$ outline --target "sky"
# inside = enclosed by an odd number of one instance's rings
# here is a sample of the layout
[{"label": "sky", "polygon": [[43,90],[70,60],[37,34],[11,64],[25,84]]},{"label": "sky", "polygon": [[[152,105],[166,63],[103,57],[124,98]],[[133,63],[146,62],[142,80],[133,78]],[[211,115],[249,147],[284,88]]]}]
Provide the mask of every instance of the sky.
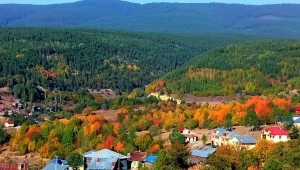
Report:
[{"label": "sky", "polygon": [[[208,3],[212,2],[229,3],[251,4],[255,5],[270,4],[292,3],[295,3],[300,4],[300,0],[124,0],[127,1],[137,3],[141,3],[141,4],[145,3],[158,2],[169,2],[188,3]],[[0,4],[14,3],[17,4],[40,4],[42,5],[47,4],[51,4],[66,3],[78,1],[79,0],[0,0]]]}]

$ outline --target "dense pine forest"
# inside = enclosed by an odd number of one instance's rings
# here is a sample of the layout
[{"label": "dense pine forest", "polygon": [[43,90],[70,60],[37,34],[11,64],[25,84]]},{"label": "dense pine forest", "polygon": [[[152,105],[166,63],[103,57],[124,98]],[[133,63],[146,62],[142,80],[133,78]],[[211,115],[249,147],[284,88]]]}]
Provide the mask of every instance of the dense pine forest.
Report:
[{"label": "dense pine forest", "polygon": [[106,88],[110,88],[119,92],[130,91],[135,88],[141,87],[158,78],[164,74],[182,65],[195,56],[217,47],[240,42],[260,40],[264,38],[234,34],[208,34],[204,35],[178,34],[146,33],[105,30],[83,29],[36,28],[0,28],[1,41],[0,50],[0,87],[8,86],[13,88],[14,93],[26,96],[30,96],[30,101],[40,98],[37,85],[49,90],[57,89],[63,91],[76,91],[81,88],[99,89]]},{"label": "dense pine forest", "polygon": [[250,95],[258,95],[262,94],[267,95],[276,95],[287,90],[298,89],[300,88],[299,69],[300,57],[300,42],[296,40],[271,40],[273,41],[253,42],[243,44],[231,45],[215,49],[192,59],[183,66],[169,73],[162,77],[162,80],[157,81],[148,86],[147,92],[174,93],[178,94],[181,96],[185,93],[191,93],[197,96],[224,95],[230,95],[234,96],[237,93],[246,93]]},{"label": "dense pine forest", "polygon": [[210,3],[156,3],[140,4],[117,0],[84,0],[79,2],[50,5],[32,5],[10,4],[4,4],[0,5],[0,26],[53,27],[64,27],[99,28],[123,30],[140,31],[166,32],[179,33],[234,32],[249,34],[257,34],[266,36],[291,38],[300,37],[299,29],[300,5],[296,4],[253,5],[232,4]]}]

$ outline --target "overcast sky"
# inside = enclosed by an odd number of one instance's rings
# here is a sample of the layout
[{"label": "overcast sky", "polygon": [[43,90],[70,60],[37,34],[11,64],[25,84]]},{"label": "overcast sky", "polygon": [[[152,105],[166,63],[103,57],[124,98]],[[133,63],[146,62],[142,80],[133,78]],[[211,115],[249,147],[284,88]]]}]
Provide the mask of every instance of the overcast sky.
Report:
[{"label": "overcast sky", "polygon": [[[250,4],[260,5],[263,4],[271,4],[290,3],[295,3],[299,4],[300,2],[300,0],[126,0],[126,1],[138,3],[142,3],[159,2],[170,2],[189,3],[205,3],[214,2],[231,3]],[[12,3],[23,4],[50,4],[65,3],[79,1],[77,0],[0,0],[0,4]]]}]

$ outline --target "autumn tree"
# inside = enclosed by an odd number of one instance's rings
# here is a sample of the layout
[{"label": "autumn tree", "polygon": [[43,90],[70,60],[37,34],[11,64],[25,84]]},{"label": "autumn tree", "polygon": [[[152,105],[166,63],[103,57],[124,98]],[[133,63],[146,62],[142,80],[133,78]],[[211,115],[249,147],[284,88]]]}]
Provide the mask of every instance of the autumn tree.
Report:
[{"label": "autumn tree", "polygon": [[261,139],[256,143],[255,147],[252,150],[252,151],[254,155],[254,156],[258,158],[259,163],[261,163],[265,162],[269,155],[270,151],[273,146],[273,144],[269,141],[265,139]]},{"label": "autumn tree", "polygon": [[104,149],[105,148],[112,149],[114,142],[114,138],[111,134],[110,136],[108,136],[106,140],[103,144]]},{"label": "autumn tree", "polygon": [[146,151],[149,147],[153,140],[153,139],[150,134],[147,133],[147,134],[142,135],[138,137],[135,141],[135,145],[142,151]]},{"label": "autumn tree", "polygon": [[115,147],[114,146],[115,151],[120,152],[122,152],[124,149],[124,144],[123,144],[119,141]]},{"label": "autumn tree", "polygon": [[90,107],[87,107],[83,109],[82,114],[87,116],[91,114],[92,114],[92,110],[94,110]]}]

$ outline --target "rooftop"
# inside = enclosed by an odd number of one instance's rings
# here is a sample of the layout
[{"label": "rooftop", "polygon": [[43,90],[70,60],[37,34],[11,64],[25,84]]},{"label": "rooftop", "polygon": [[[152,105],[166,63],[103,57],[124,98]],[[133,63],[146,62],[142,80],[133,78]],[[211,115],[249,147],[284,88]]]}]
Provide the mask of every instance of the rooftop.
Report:
[{"label": "rooftop", "polygon": [[283,130],[279,127],[269,127],[264,130],[269,131],[270,131],[270,135],[287,135],[290,133],[287,131]]},{"label": "rooftop", "polygon": [[214,148],[210,146],[201,146],[203,147],[198,147],[191,150],[192,151],[191,155],[194,156],[202,157],[203,158],[207,158],[208,156],[216,151],[216,148]]},{"label": "rooftop", "polygon": [[130,153],[130,157],[127,159],[134,161],[139,161],[140,162],[145,161],[146,157],[147,157],[146,152],[145,152],[134,151]]},{"label": "rooftop", "polygon": [[257,141],[251,136],[235,136],[236,139],[241,143],[252,143],[256,144]]},{"label": "rooftop", "polygon": [[149,156],[145,159],[145,162],[155,162],[157,160],[157,156],[153,155]]},{"label": "rooftop", "polygon": [[89,153],[85,153],[84,156],[84,157],[99,158],[114,158],[127,159],[127,157],[126,156],[110,150],[108,149],[103,149],[101,150]]}]

